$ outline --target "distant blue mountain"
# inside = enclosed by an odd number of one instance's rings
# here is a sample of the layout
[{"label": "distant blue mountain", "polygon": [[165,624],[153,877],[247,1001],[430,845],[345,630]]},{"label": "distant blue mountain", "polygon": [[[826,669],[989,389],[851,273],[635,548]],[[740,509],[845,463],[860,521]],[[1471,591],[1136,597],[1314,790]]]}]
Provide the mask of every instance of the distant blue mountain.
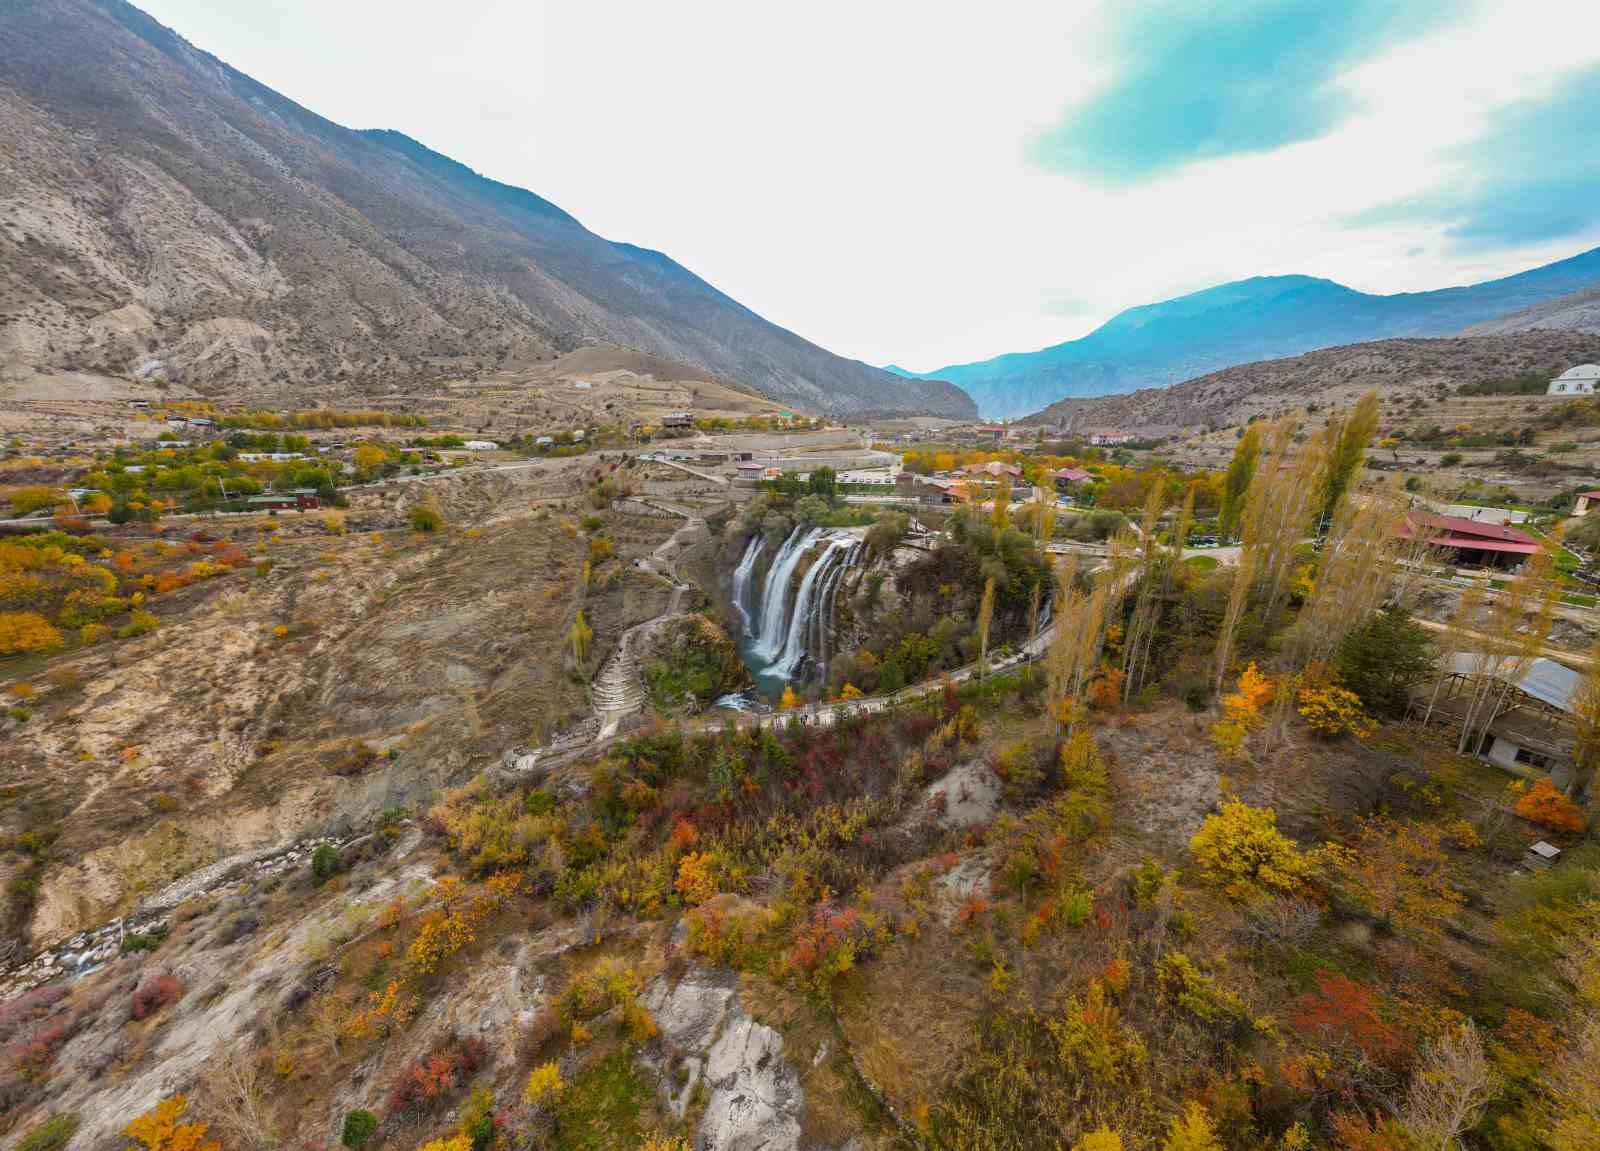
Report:
[{"label": "distant blue mountain", "polygon": [[885,370],[911,378],[938,379],[955,383],[973,397],[985,418],[1012,417],[1032,413],[1063,397],[1109,395],[1168,385],[1237,364],[1296,355],[1319,348],[1385,338],[1447,335],[1600,282],[1600,247],[1562,261],[1505,278],[1469,286],[1414,293],[1372,296],[1325,279],[1299,275],[1254,277],[1124,311],[1084,337],[1038,350],[916,373],[890,365]]}]

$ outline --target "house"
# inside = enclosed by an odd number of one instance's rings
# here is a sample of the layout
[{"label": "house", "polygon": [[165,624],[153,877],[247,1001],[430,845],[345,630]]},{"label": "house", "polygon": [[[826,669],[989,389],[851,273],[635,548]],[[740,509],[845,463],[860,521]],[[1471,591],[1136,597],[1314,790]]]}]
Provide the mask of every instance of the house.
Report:
[{"label": "house", "polygon": [[199,428],[208,428],[214,426],[214,421],[208,418],[200,417],[193,417],[186,421],[188,426]]},{"label": "house", "polygon": [[309,458],[304,453],[294,452],[239,452],[236,458],[240,461],[248,463],[265,461],[278,462],[285,462]]},{"label": "house", "polygon": [[1591,503],[1600,503],[1600,491],[1591,491],[1578,494],[1571,514],[1575,517],[1585,516],[1590,509]]},{"label": "house", "polygon": [[978,437],[991,439],[999,441],[1004,439],[1006,435],[1006,428],[1002,425],[983,425],[976,428],[975,433]]},{"label": "house", "polygon": [[247,497],[245,501],[248,510],[256,511],[261,510],[306,510],[320,508],[320,499],[315,489],[295,489],[288,492],[260,494]]},{"label": "house", "polygon": [[1071,467],[1064,467],[1051,472],[1055,487],[1058,492],[1069,492],[1074,485],[1090,481],[1094,478],[1093,474],[1083,469]]},{"label": "house", "polygon": [[1023,473],[1021,468],[999,461],[990,461],[986,463],[967,465],[963,470],[970,476],[982,482],[996,482],[1003,476],[1015,481],[1020,479]]},{"label": "house", "polygon": [[536,447],[549,447],[553,446],[555,442],[553,436],[547,435],[542,435],[536,438],[535,443]]},{"label": "house", "polygon": [[149,401],[144,399],[131,399],[127,401],[129,407],[137,409],[148,409],[149,405]]},{"label": "house", "polygon": [[1533,536],[1510,526],[1445,515],[1440,515],[1413,509],[1399,534],[1406,538],[1421,538],[1430,545],[1448,553],[1447,560],[1460,566],[1519,566],[1523,559],[1539,551],[1541,545]]},{"label": "house", "polygon": [[960,502],[963,498],[964,490],[959,481],[941,477],[920,477],[916,477],[916,495],[919,502],[932,505],[946,505]]},{"label": "house", "polygon": [[188,422],[185,417],[178,415],[173,415],[165,418],[165,422],[170,425],[177,426],[185,426]]},{"label": "house", "polygon": [[573,380],[573,388],[576,390],[592,390],[592,382],[587,380]]},{"label": "house", "polygon": [[692,428],[692,418],[691,413],[684,411],[670,413],[662,418],[661,423],[662,428]]},{"label": "house", "polygon": [[1489,692],[1489,698],[1497,700],[1476,753],[1506,770],[1525,775],[1549,774],[1558,786],[1566,787],[1571,781],[1576,739],[1574,716],[1582,675],[1553,660],[1541,657],[1527,660],[1456,651],[1443,665],[1444,680],[1421,686],[1411,702],[1411,713],[1448,726],[1460,726],[1469,708],[1482,706],[1482,681],[1493,680],[1507,690]]},{"label": "house", "polygon": [[1574,366],[1549,383],[1547,395],[1592,395],[1600,378],[1600,365],[1589,363]]},{"label": "house", "polygon": [[1133,434],[1117,429],[1100,429],[1090,433],[1088,441],[1090,445],[1102,447],[1109,446],[1120,446],[1134,442],[1135,438]]},{"label": "house", "polygon": [[158,449],[177,449],[186,448],[192,445],[193,441],[185,439],[181,440],[177,439],[163,439],[157,441],[156,445]]},{"label": "house", "polygon": [[463,448],[470,451],[485,451],[496,450],[499,446],[497,442],[488,440],[468,440],[463,442]]}]

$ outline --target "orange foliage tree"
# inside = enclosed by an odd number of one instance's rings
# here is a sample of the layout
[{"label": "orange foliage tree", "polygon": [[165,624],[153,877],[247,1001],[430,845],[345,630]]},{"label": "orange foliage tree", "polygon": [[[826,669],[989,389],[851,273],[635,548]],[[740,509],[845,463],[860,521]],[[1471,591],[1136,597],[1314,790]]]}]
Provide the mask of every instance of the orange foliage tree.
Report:
[{"label": "orange foliage tree", "polygon": [[1542,778],[1526,791],[1515,805],[1514,810],[1520,816],[1542,826],[1556,830],[1574,833],[1582,833],[1585,822],[1582,809],[1559,790],[1549,778]]},{"label": "orange foliage tree", "polygon": [[63,640],[61,633],[42,616],[35,612],[24,611],[20,612],[0,612],[0,656],[31,653],[53,650],[62,646]]},{"label": "orange foliage tree", "polygon": [[178,1122],[187,1110],[188,1102],[186,1096],[180,1093],[159,1103],[156,1107],[133,1120],[124,1130],[124,1135],[147,1151],[221,1151],[221,1143],[204,1139],[209,1126],[201,1122],[182,1124]]}]

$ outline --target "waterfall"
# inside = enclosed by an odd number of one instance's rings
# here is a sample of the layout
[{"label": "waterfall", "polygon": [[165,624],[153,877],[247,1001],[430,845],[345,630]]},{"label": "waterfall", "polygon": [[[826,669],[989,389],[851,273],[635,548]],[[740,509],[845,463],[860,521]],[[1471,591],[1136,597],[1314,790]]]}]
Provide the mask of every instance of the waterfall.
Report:
[{"label": "waterfall", "polygon": [[863,545],[861,541],[855,541],[846,552],[842,562],[833,567],[822,587],[819,599],[820,610],[816,614],[813,641],[809,650],[819,668],[825,673],[828,660],[827,647],[830,627],[834,616],[834,608],[839,588],[848,569],[855,564]]},{"label": "waterfall", "polygon": [[749,633],[751,620],[747,603],[749,596],[749,584],[754,566],[765,545],[764,536],[758,532],[749,542],[741,560],[734,573],[732,584],[732,596],[734,605],[740,616],[744,632]]},{"label": "waterfall", "polygon": [[852,536],[829,538],[823,552],[808,569],[801,582],[795,601],[781,653],[769,669],[769,674],[786,678],[791,677],[806,654],[805,642],[818,598],[815,593],[819,585],[835,570],[842,570],[834,562],[856,547],[857,542]]},{"label": "waterfall", "polygon": [[806,529],[797,526],[775,556],[766,576],[760,607],[760,615],[749,635],[753,642],[752,655],[764,662],[771,662],[777,655],[784,638],[784,627],[789,588],[793,573],[820,529]]}]

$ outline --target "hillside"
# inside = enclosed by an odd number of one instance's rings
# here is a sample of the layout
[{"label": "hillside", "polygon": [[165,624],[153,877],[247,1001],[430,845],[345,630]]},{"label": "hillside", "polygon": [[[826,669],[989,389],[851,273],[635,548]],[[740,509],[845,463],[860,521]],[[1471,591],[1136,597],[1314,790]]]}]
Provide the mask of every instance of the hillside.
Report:
[{"label": "hillside", "polygon": [[1295,355],[1314,349],[1387,338],[1443,336],[1600,282],[1600,248],[1547,266],[1486,283],[1428,292],[1376,295],[1359,292],[1329,280],[1297,275],[1256,277],[1124,311],[1084,337],[1028,353],[1013,353],[974,363],[948,366],[918,377],[949,380],[968,391],[986,417],[1019,416],[1064,397],[1105,395],[1162,387],[1236,364]]},{"label": "hillside", "polygon": [[950,384],[914,382],[835,355],[772,324],[659,252],[604,240],[548,200],[480,175],[395,131],[354,131],[331,123],[209,56],[122,0],[45,0],[0,8],[0,153],[12,159],[0,180],[0,367],[97,371],[169,379],[222,399],[241,389],[276,391],[299,403],[322,396],[358,394],[539,363],[594,339],[701,366],[717,377],[737,379],[786,404],[830,412],[879,410],[971,415],[972,403]]},{"label": "hillside", "polygon": [[1467,335],[1499,334],[1537,329],[1562,329],[1595,333],[1600,333],[1600,285],[1546,301],[1538,305],[1467,328],[1460,334]]},{"label": "hillside", "polygon": [[1063,399],[1028,417],[1025,422],[1060,426],[1074,432],[1102,426],[1162,430],[1239,424],[1254,416],[1312,403],[1324,405],[1346,403],[1373,387],[1390,403],[1435,396],[1444,389],[1532,372],[1548,372],[1553,376],[1572,364],[1600,358],[1600,335],[1571,331],[1536,331],[1508,335],[1374,341],[1324,349],[1289,358],[1272,359],[1231,367],[1167,387],[1143,389],[1123,395]]}]

